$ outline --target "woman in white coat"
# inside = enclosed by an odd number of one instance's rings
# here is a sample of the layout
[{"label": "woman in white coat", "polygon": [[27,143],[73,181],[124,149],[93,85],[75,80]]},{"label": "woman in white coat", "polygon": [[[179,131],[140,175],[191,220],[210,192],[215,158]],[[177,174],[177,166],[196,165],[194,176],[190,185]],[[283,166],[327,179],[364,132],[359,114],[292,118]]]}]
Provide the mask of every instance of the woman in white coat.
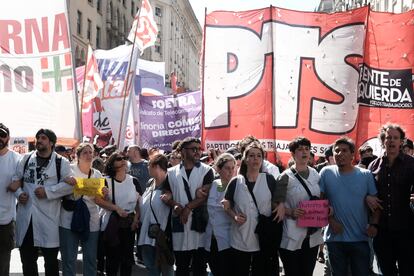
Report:
[{"label": "woman in white coat", "polygon": [[[259,246],[259,238],[255,231],[258,221],[259,213],[267,217],[272,216],[272,207],[275,214],[274,220],[282,220],[284,216],[284,208],[283,203],[285,194],[283,190],[276,186],[276,181],[272,175],[260,172],[263,162],[264,152],[259,142],[254,141],[246,147],[243,156],[239,175],[232,179],[227,188],[223,202],[224,208],[232,219],[230,244],[232,248],[231,252],[232,258],[231,263],[233,271],[233,275],[250,275],[250,269],[253,276],[279,275],[277,250],[278,244],[274,249],[271,256],[264,253]],[[281,224],[280,229],[281,234]]]},{"label": "woman in white coat", "polygon": [[319,245],[323,243],[321,229],[310,229],[302,227],[298,227],[296,219],[304,215],[305,211],[299,207],[299,202],[311,199],[300,180],[301,179],[313,196],[320,196],[319,180],[320,178],[316,170],[307,165],[310,157],[311,142],[306,138],[302,137],[297,137],[288,146],[294,160],[293,166],[282,173],[276,182],[283,185],[287,184],[287,192],[285,205],[287,218],[284,221],[282,239],[279,252],[282,260],[285,272],[287,276],[312,276],[316,261]]},{"label": "woman in white coat", "polygon": [[[59,235],[60,233],[60,248],[62,259],[62,269],[63,275],[76,275],[76,264],[79,242],[82,246],[83,264],[83,275],[88,276],[96,276],[96,264],[97,248],[100,225],[99,207],[95,202],[95,197],[83,196],[82,199],[85,203],[88,209],[90,216],[89,229],[89,233],[85,233],[86,237],[82,238],[79,234],[71,231],[71,225],[75,203],[81,196],[76,197],[72,194],[64,197],[61,209]],[[71,164],[72,172],[73,176],[79,178],[102,178],[101,173],[97,170],[92,168],[94,149],[93,145],[88,143],[81,143],[76,149],[76,164]]]},{"label": "woman in white coat", "polygon": [[150,228],[157,224],[162,231],[165,231],[167,226],[170,209],[162,200],[165,194],[164,185],[167,175],[168,161],[167,157],[161,154],[155,154],[150,160],[148,165],[149,173],[152,178],[149,180],[149,184],[140,201],[140,220],[142,224],[137,246],[141,246],[142,257],[145,265],[149,272],[149,276],[158,276],[162,274],[164,276],[172,276],[174,273],[173,267],[165,263],[157,264],[156,253],[155,239],[150,236],[149,232]]},{"label": "woman in white coat", "polygon": [[230,236],[231,220],[224,210],[222,204],[227,186],[231,179],[235,170],[236,161],[232,154],[224,153],[219,155],[215,161],[215,167],[216,171],[220,176],[220,178],[213,181],[208,197],[207,203],[207,207],[209,218],[205,234],[205,248],[208,253],[209,251],[208,262],[210,269],[214,276],[224,276],[232,274],[232,269],[229,262],[231,254],[230,245]]}]

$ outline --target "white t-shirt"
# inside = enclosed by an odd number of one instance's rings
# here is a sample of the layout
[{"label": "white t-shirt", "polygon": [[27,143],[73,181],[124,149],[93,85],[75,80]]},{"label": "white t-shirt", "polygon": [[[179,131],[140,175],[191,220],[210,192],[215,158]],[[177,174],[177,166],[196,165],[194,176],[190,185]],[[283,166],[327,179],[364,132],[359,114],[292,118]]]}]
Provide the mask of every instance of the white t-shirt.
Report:
[{"label": "white t-shirt", "polygon": [[[121,182],[114,180],[115,190],[115,204],[124,210],[128,213],[133,213],[135,209],[139,195],[137,191],[133,182],[133,177],[127,174],[125,180]],[[101,231],[104,231],[107,225],[111,211],[106,210],[103,213],[102,218]],[[109,176],[106,179],[108,185],[109,199],[112,203],[112,180]]]},{"label": "white t-shirt", "polygon": [[[95,232],[100,230],[100,225],[99,206],[94,202],[94,197],[84,196],[83,199],[87,206],[90,214],[90,232]],[[62,205],[61,209],[60,220],[60,226],[67,229],[71,229],[71,224],[73,213],[73,211],[69,211],[65,210]],[[88,178],[88,174],[82,173],[77,165],[78,164],[71,164],[71,166],[73,177],[84,178]],[[90,178],[102,178],[102,174],[97,170],[93,169],[92,173]],[[80,199],[80,196],[75,198],[73,194],[65,197],[72,200]]]},{"label": "white t-shirt", "polygon": [[13,151],[9,150],[4,155],[0,155],[0,225],[6,225],[16,218],[16,199],[14,193],[7,191],[8,185],[12,182],[12,178],[16,171],[21,156],[17,153]]}]

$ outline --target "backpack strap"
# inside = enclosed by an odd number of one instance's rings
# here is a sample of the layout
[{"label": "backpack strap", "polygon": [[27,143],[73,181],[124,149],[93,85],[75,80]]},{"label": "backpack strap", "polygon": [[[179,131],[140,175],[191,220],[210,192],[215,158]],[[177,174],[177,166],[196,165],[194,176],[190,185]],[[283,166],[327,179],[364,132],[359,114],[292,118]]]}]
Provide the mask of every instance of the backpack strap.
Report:
[{"label": "backpack strap", "polygon": [[57,154],[55,159],[56,165],[56,170],[58,183],[60,182],[61,174],[61,169],[62,157],[58,155]]},{"label": "backpack strap", "polygon": [[112,202],[115,206],[116,205],[115,200],[115,186],[114,179],[112,176],[111,180],[112,184]]}]

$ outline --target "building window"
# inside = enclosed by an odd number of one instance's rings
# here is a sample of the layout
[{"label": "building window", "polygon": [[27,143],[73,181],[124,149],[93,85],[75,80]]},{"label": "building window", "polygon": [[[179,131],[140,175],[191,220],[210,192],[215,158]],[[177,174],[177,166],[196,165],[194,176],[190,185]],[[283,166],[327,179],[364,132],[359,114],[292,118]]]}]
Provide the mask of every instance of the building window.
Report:
[{"label": "building window", "polygon": [[129,24],[127,20],[125,20],[124,31],[124,32],[126,36],[127,37],[129,33],[129,28],[130,28]]},{"label": "building window", "polygon": [[133,0],[131,2],[131,16],[134,17],[135,17],[135,2],[134,4]]},{"label": "building window", "polygon": [[155,15],[161,17],[162,15],[162,13],[161,8],[157,7],[155,7]]},{"label": "building window", "polygon": [[161,46],[159,45],[155,45],[155,52],[162,54],[161,53]]},{"label": "building window", "polygon": [[78,9],[77,14],[77,34],[80,35],[81,35],[82,27],[81,29],[82,21],[82,11],[81,13]]},{"label": "building window", "polygon": [[126,7],[126,0],[122,0],[123,6]]},{"label": "building window", "polygon": [[116,20],[118,29],[120,30],[121,28],[121,21],[119,9],[117,9],[116,18],[117,16]]},{"label": "building window", "polygon": [[96,48],[100,48],[101,32],[101,28],[97,26],[96,29]]},{"label": "building window", "polygon": [[97,10],[100,14],[102,12],[101,1],[102,0],[97,0]]},{"label": "building window", "polygon": [[87,22],[87,38],[90,42],[91,38],[91,33],[92,23],[90,19],[88,19]]}]

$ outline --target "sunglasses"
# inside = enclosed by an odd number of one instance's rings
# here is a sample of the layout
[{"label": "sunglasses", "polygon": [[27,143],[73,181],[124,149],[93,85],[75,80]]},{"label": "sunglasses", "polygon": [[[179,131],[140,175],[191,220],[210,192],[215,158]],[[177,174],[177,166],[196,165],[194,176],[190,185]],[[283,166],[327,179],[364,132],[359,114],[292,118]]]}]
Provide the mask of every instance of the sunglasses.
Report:
[{"label": "sunglasses", "polygon": [[199,147],[188,147],[183,149],[190,150],[195,153],[196,152],[200,152],[202,149]]},{"label": "sunglasses", "polygon": [[6,132],[0,130],[0,138],[6,138],[8,135]]},{"label": "sunglasses", "polygon": [[128,160],[128,157],[124,156],[126,157],[119,156],[117,157],[113,160],[118,161]]}]

